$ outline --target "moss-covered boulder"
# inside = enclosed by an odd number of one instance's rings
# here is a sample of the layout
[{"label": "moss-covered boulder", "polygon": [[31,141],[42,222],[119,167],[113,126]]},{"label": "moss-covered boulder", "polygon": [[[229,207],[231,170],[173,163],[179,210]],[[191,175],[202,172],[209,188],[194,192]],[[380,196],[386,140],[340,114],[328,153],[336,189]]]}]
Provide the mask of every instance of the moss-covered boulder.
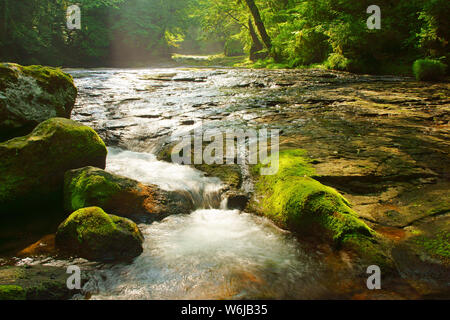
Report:
[{"label": "moss-covered boulder", "polygon": [[275,175],[257,176],[261,165],[253,168],[256,179],[255,192],[252,207],[280,225],[303,235],[307,234],[330,239],[339,244],[342,240],[351,235],[362,235],[370,237],[372,233],[371,229],[363,222],[357,218],[357,214],[351,209],[347,200],[334,189],[326,186],[308,176],[314,175],[314,170],[307,159],[303,150],[289,150],[280,152],[279,163],[279,170]]},{"label": "moss-covered boulder", "polygon": [[87,207],[96,206],[100,207],[112,214],[124,217],[135,219],[143,218],[147,220],[159,220],[170,214],[175,214],[190,213],[193,209],[193,202],[188,198],[175,192],[168,192],[161,190],[155,185],[145,185],[134,180],[107,172],[101,169],[93,167],[86,167],[66,172],[64,186],[64,207],[67,212],[72,212],[79,209]]},{"label": "moss-covered boulder", "polygon": [[56,235],[56,247],[68,253],[91,260],[100,261],[128,261],[138,256],[142,253],[143,249],[142,245],[143,237],[138,227],[135,223],[128,219],[105,213],[100,207],[90,207],[78,210],[69,216],[58,228]]},{"label": "moss-covered boulder", "polygon": [[259,176],[260,165],[253,167],[252,172],[255,182],[255,193],[249,205],[249,209],[269,218],[282,227],[290,230],[300,237],[314,238],[331,242],[335,248],[353,253],[355,261],[359,261],[358,266],[363,267],[374,264],[381,266],[384,272],[391,272],[395,270],[392,260],[387,251],[388,246],[384,239],[375,232],[359,218],[356,212],[352,210],[348,201],[334,189],[324,185],[310,177],[314,175],[315,171],[306,155],[304,150],[295,149],[279,152],[279,170],[275,175]]},{"label": "moss-covered boulder", "polygon": [[21,66],[17,64],[9,63],[0,63],[0,141],[27,134],[39,123],[53,117],[59,117],[70,118],[71,112],[75,103],[77,92],[71,76],[56,68],[37,66]]},{"label": "moss-covered boulder", "polygon": [[71,169],[82,167],[89,165],[104,168],[106,160],[107,150],[104,143],[93,129],[71,120],[62,118],[52,118],[40,124],[29,135],[12,139],[0,144],[0,215],[5,213],[12,214],[18,214],[30,211],[23,208],[36,208],[48,206],[62,206],[62,195],[65,172]]}]

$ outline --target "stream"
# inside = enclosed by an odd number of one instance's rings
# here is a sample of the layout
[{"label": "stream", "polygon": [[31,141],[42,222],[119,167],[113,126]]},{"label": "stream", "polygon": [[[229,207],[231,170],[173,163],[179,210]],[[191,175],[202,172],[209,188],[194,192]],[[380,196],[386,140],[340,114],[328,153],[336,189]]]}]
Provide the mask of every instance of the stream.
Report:
[{"label": "stream", "polygon": [[[254,73],[241,70],[187,69],[104,69],[100,70],[69,70],[79,90],[79,97],[72,118],[96,129],[110,148],[106,170],[147,183],[155,184],[165,190],[181,190],[190,192],[195,200],[196,210],[188,215],[175,215],[151,224],[141,224],[140,228],[145,238],[143,254],[130,264],[108,265],[93,273],[83,290],[92,294],[92,299],[309,299],[320,297],[326,290],[320,275],[322,267],[318,259],[309,254],[291,234],[278,228],[269,220],[236,210],[227,210],[226,203],[220,202],[221,181],[190,167],[159,161],[153,153],[160,144],[172,135],[183,134],[200,125],[204,127],[246,127],[248,119],[253,119],[259,111],[247,110],[254,107],[256,91],[263,86],[258,81],[264,81],[263,75],[256,77]],[[278,107],[271,101],[271,107]]]}]

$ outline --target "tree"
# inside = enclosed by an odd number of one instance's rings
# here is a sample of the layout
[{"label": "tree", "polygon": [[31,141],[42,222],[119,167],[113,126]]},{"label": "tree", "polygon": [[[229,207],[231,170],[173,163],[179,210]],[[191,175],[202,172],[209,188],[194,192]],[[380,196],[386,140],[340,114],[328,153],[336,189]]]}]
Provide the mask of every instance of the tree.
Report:
[{"label": "tree", "polygon": [[259,33],[264,44],[266,48],[270,51],[272,47],[272,43],[271,39],[266,30],[264,23],[262,19],[258,8],[254,0],[245,0],[246,3],[252,15]]}]

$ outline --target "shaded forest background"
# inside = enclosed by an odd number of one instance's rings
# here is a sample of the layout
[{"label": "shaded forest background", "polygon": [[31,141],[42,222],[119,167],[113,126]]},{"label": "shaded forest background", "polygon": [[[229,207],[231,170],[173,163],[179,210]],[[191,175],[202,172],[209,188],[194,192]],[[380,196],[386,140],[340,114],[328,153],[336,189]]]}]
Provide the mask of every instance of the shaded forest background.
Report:
[{"label": "shaded forest background", "polygon": [[[387,71],[394,72],[420,58],[438,59],[448,64],[450,28],[449,24],[450,0],[379,0],[375,1],[335,0],[79,0],[75,1],[59,0],[0,0],[0,60],[28,64],[42,64],[56,66],[137,66],[167,60],[172,53],[199,54],[213,54],[222,53],[227,56],[247,55],[256,66],[265,67],[278,66],[290,68],[321,64],[333,69],[374,73]],[[66,10],[72,3],[81,6],[81,30],[68,30],[66,23]],[[366,12],[368,6],[373,4],[380,6],[382,10],[382,25],[380,30],[368,30],[366,23],[369,16]]]}]

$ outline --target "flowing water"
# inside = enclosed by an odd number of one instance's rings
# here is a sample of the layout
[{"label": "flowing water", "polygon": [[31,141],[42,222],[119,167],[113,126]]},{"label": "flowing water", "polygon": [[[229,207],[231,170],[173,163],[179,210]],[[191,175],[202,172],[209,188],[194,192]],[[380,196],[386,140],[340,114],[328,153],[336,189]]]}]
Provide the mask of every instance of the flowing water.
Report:
[{"label": "flowing water", "polygon": [[[94,293],[92,299],[162,299],[285,298],[312,298],[320,293],[317,277],[320,265],[305,253],[298,242],[288,233],[278,228],[266,219],[235,210],[212,208],[200,208],[190,214],[170,216],[162,221],[149,224],[141,224],[140,228],[145,238],[143,254],[134,260],[132,264],[108,266],[94,274],[86,285],[84,290]],[[215,194],[222,186],[220,180],[206,177],[200,172],[189,167],[157,161],[154,155],[110,148],[107,166],[107,170],[149,183],[154,183],[166,190],[186,190],[206,198],[211,194]]]},{"label": "flowing water", "polygon": [[191,193],[198,209],[188,215],[175,215],[151,224],[141,224],[140,228],[145,238],[143,254],[130,264],[108,265],[93,273],[84,289],[92,294],[92,299],[187,299],[318,298],[325,292],[324,285],[320,282],[322,267],[317,258],[307,252],[291,234],[279,229],[267,219],[235,210],[227,210],[223,202],[221,208],[217,201],[207,200],[217,198],[223,186],[217,178],[205,177],[203,173],[190,167],[159,161],[152,152],[159,143],[171,135],[189,131],[198,124],[213,126],[239,126],[245,119],[252,118],[252,112],[242,113],[253,90],[230,93],[233,87],[242,87],[243,73],[232,70],[191,70],[179,69],[157,70],[150,69],[132,70],[71,70],[80,92],[73,118],[94,127],[110,146],[106,170],[147,183],[155,184],[165,190],[182,190]]}]

